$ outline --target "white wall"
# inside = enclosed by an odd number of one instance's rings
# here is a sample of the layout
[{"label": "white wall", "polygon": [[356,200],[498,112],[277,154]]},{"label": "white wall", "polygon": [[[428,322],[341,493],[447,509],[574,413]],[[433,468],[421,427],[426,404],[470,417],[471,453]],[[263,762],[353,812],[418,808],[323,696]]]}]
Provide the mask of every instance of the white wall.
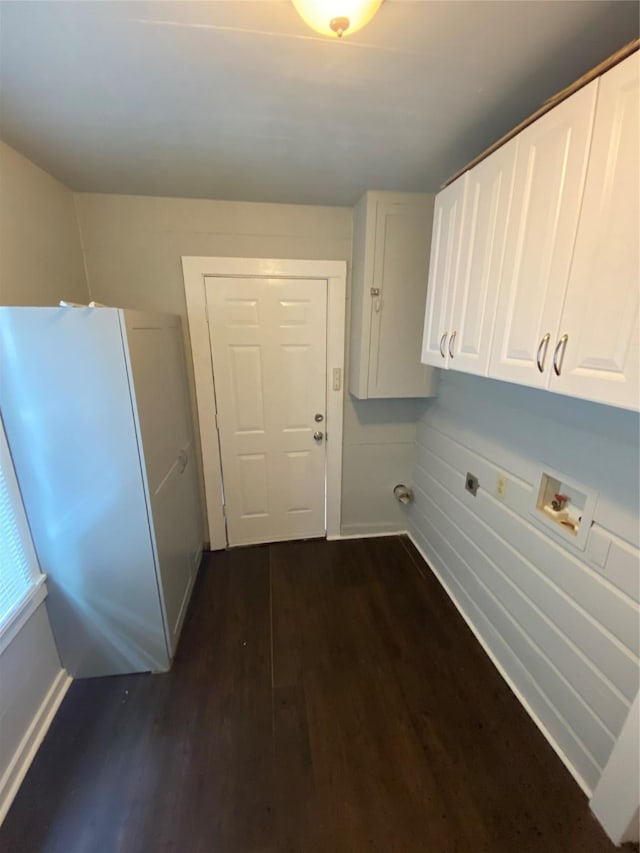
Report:
[{"label": "white wall", "polygon": [[638,693],[592,797],[590,807],[607,832],[610,838],[617,844],[623,842],[638,842],[640,838],[640,810],[638,804],[640,800],[640,695]]},{"label": "white wall", "polygon": [[73,194],[62,184],[4,143],[0,142],[0,305],[55,305],[62,299],[87,303],[88,295]]},{"label": "white wall", "polygon": [[[410,533],[468,620],[587,793],[595,787],[638,690],[639,599],[638,544],[638,414],[447,371],[442,377],[438,398],[430,402],[418,430],[414,476],[416,499],[411,511]],[[546,464],[600,493],[585,552],[554,539],[529,511],[540,467]],[[477,475],[481,485],[476,498],[464,489],[466,471]],[[497,474],[506,473],[509,482],[504,500],[496,495]]]},{"label": "white wall", "polygon": [[[6,305],[51,305],[63,298],[86,303],[88,296],[73,195],[68,189],[5,144],[0,142],[0,302]],[[30,617],[0,656],[0,822],[68,685],[68,679],[61,666],[44,603]]]},{"label": "white wall", "polygon": [[0,655],[0,775],[0,824],[3,819],[63,697],[70,680],[62,668],[54,642],[44,602],[36,610],[25,625]]},{"label": "white wall", "polygon": [[[182,256],[278,257],[296,259],[351,260],[352,208],[263,204],[94,194],[78,194],[76,198],[92,299],[112,305],[170,312],[186,316],[184,289],[180,262]],[[346,392],[345,407],[343,479],[343,532],[350,533],[404,529],[407,522],[392,495],[392,486],[410,473],[415,426],[423,405],[414,401],[355,401]]]}]

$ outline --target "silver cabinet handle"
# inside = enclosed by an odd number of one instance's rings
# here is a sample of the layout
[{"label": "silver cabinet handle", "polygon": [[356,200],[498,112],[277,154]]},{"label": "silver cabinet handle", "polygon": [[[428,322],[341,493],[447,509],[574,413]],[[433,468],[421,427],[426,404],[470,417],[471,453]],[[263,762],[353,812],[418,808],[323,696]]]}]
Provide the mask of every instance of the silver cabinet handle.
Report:
[{"label": "silver cabinet handle", "polygon": [[[557,376],[561,376],[561,372],[568,340],[568,335],[564,334],[559,340],[554,351],[553,362],[553,369]],[[560,357],[558,361],[558,356]]]},{"label": "silver cabinet handle", "polygon": [[448,350],[450,356],[453,360],[454,355],[453,348],[452,350],[453,345],[457,332],[454,330],[451,335],[449,342]]},{"label": "silver cabinet handle", "polygon": [[[536,362],[538,369],[541,373],[544,371],[544,362],[545,362],[548,349],[549,342],[551,337],[550,333],[546,333],[541,340],[537,351],[536,358]],[[544,346],[544,352],[541,357],[541,352],[543,349]]]},{"label": "silver cabinet handle", "polygon": [[445,332],[442,336],[441,340],[440,341],[440,352],[442,357],[444,358],[446,357],[445,348],[445,344],[447,336],[447,332]]}]

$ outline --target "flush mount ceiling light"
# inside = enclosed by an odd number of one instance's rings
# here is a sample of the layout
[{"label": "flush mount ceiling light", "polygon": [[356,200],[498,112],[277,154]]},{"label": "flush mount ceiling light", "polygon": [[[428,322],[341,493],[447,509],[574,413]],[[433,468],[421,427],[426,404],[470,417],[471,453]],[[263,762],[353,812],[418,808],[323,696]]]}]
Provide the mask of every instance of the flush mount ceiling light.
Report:
[{"label": "flush mount ceiling light", "polygon": [[364,27],[374,16],[383,0],[292,0],[294,6],[304,21],[314,30],[324,35],[341,38],[345,34],[350,34]]}]

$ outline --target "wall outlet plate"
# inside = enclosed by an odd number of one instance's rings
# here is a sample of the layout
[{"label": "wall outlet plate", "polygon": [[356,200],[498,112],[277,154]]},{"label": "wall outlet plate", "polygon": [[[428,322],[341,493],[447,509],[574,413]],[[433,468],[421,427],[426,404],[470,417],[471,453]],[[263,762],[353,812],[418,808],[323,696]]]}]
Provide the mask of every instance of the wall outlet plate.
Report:
[{"label": "wall outlet plate", "polygon": [[471,473],[467,472],[465,482],[465,489],[469,492],[474,496],[476,496],[479,486],[479,482],[477,477]]},{"label": "wall outlet plate", "polygon": [[497,495],[501,497],[505,497],[507,489],[507,479],[505,475],[498,475],[496,483],[496,491]]}]

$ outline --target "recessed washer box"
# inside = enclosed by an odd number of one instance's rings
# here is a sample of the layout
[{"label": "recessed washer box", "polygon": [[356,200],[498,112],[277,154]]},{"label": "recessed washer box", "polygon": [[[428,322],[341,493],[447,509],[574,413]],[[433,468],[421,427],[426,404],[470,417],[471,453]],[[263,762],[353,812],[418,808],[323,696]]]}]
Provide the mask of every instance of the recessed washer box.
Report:
[{"label": "recessed washer box", "polygon": [[557,470],[545,466],[534,484],[532,513],[539,521],[560,538],[581,550],[585,549],[587,537],[592,524],[597,501],[598,493]]}]

